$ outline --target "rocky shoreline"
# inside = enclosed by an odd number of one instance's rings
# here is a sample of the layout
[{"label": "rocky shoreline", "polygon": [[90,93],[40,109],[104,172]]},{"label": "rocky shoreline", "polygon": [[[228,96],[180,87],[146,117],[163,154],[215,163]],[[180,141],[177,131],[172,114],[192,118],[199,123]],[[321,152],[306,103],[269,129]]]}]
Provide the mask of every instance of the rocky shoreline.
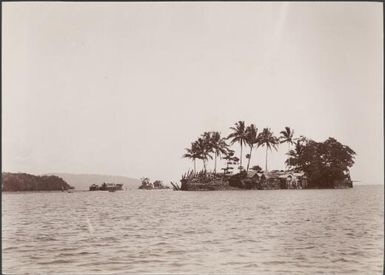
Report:
[{"label": "rocky shoreline", "polygon": [[[221,174],[199,174],[189,173],[183,176],[180,187],[178,184],[172,183],[174,190],[189,191],[242,190],[267,190],[290,189],[324,189],[324,187],[310,184],[304,173],[292,171],[279,171],[275,170],[270,172],[260,172],[250,171],[247,173],[243,171],[234,175],[228,176]],[[333,182],[329,185],[331,189],[353,188],[352,182],[348,176],[345,179]]]}]

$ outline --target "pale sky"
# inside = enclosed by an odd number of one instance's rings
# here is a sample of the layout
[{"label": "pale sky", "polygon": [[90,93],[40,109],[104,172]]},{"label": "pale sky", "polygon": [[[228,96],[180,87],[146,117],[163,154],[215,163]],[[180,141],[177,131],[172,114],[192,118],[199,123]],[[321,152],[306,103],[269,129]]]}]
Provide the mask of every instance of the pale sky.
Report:
[{"label": "pale sky", "polygon": [[[358,2],[288,3],[215,2],[203,3],[137,2],[115,3],[38,3],[3,3],[2,126],[3,171],[39,174],[56,172],[108,174],[178,181],[182,173],[193,166],[191,161],[182,158],[185,148],[205,131],[220,131],[224,136],[230,133],[229,127],[239,120],[255,124],[259,129],[270,127],[276,135],[286,126],[293,127],[296,136],[302,135],[320,142],[331,136],[349,146],[357,153],[356,162],[351,171],[352,179],[367,184],[383,184],[384,173],[383,120],[383,18],[381,3]],[[283,169],[287,145],[283,144],[277,152],[269,153],[269,169]],[[254,154],[251,164],[264,166],[264,150],[258,149]],[[239,146],[234,144],[233,149],[239,150]]]}]

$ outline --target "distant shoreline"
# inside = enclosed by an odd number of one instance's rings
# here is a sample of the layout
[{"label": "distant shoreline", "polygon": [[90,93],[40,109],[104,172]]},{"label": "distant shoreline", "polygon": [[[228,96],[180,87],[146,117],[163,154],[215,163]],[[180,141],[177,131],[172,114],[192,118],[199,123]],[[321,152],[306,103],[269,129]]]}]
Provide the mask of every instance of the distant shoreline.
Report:
[{"label": "distant shoreline", "polygon": [[67,190],[63,191],[59,190],[40,190],[22,191],[4,191],[3,189],[2,193],[72,193],[84,192],[88,192],[88,190],[74,190],[72,188],[70,192]]},{"label": "distant shoreline", "polygon": [[[21,194],[42,193],[78,193],[89,192],[91,191],[85,190],[71,190],[71,192],[54,190],[50,191],[44,191],[2,191],[3,194]],[[208,191],[206,192],[215,191],[226,191],[224,192],[233,191],[242,191],[246,192],[251,191],[276,191],[281,190],[288,191],[286,190],[298,191],[298,189],[289,189],[267,190],[258,190],[256,189],[250,190],[238,188],[231,188],[233,189],[213,190],[189,191],[192,192],[197,192]],[[309,190],[336,190],[355,189],[353,188],[339,188],[335,189],[325,188],[310,188],[306,189],[299,189],[304,191]],[[380,186],[384,187],[384,185],[382,184],[355,184],[354,187],[360,187]],[[126,192],[132,192],[133,190],[138,191],[144,191],[140,189],[132,189],[130,190],[123,190],[119,192],[119,193],[123,191]],[[163,189],[166,190],[172,191],[172,189]],[[106,193],[105,191],[99,191],[99,192],[103,192]],[[94,192],[98,192],[98,191],[93,191],[94,194]]]}]

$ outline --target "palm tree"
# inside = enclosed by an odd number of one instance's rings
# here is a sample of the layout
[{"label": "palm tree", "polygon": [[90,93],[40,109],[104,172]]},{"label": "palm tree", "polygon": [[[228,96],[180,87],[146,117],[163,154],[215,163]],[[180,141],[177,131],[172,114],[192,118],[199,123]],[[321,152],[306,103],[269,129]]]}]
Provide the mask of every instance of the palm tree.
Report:
[{"label": "palm tree", "polygon": [[196,144],[197,149],[198,153],[198,159],[201,159],[203,162],[204,169],[205,173],[207,171],[206,166],[206,162],[209,158],[212,159],[212,156],[209,154],[212,152],[212,148],[210,142],[210,134],[209,136],[206,132],[204,135],[203,133],[204,138],[197,138],[199,139],[195,142]]},{"label": "palm tree", "polygon": [[252,124],[246,128],[246,142],[249,146],[250,148],[250,152],[247,156],[248,160],[246,172],[247,170],[248,172],[250,163],[252,151],[254,147],[255,144],[258,144],[258,128],[256,128],[254,124]]},{"label": "palm tree", "polygon": [[[206,162],[209,158],[212,159],[211,153],[213,153],[212,135],[212,132],[204,132],[201,136],[203,140],[203,150],[202,154],[205,156],[205,160]],[[206,170],[206,165],[205,167],[205,172]]]},{"label": "palm tree", "polygon": [[280,132],[281,136],[279,137],[280,143],[288,143],[289,149],[290,151],[290,147],[293,143],[294,145],[294,137],[293,139],[294,132],[291,128],[286,126],[284,130]]},{"label": "palm tree", "polygon": [[233,130],[233,133],[230,134],[227,138],[227,139],[231,139],[231,144],[233,144],[237,141],[240,145],[240,150],[241,148],[240,155],[240,167],[242,167],[242,152],[243,144],[246,144],[246,129],[244,121],[238,121],[235,125],[234,127],[230,127],[231,130]]},{"label": "palm tree", "polygon": [[[286,142],[287,144],[288,142],[288,152],[290,152],[291,146],[292,145],[294,144],[294,137],[293,139],[294,132],[291,128],[286,126],[284,130],[280,132],[281,136],[279,137],[279,141],[281,144]],[[286,165],[286,162],[285,163]]]},{"label": "palm tree", "polygon": [[199,154],[198,148],[196,142],[192,142],[194,143],[191,143],[191,148],[186,148],[184,149],[188,152],[182,156],[185,158],[188,158],[193,160],[194,164],[194,173],[196,173],[196,159],[200,157]]},{"label": "palm tree", "polygon": [[228,145],[225,140],[226,139],[222,138],[219,132],[212,132],[211,135],[211,144],[212,148],[215,158],[214,174],[216,174],[217,158],[218,156],[225,155],[228,153]]},{"label": "palm tree", "polygon": [[233,168],[228,166],[232,164],[233,164],[234,158],[234,151],[230,149],[228,149],[225,154],[224,158],[227,162],[226,163],[226,168],[222,170],[224,170],[224,174],[225,174],[231,169]]},{"label": "palm tree", "polygon": [[300,136],[300,138],[295,139],[295,142],[293,142],[294,146],[294,149],[288,150],[290,151],[286,154],[289,156],[287,160],[285,162],[286,165],[290,167],[294,167],[297,165],[297,161],[299,157],[302,153],[308,141],[308,139],[302,136]]},{"label": "palm tree", "polygon": [[263,130],[258,136],[259,141],[258,142],[258,147],[261,146],[266,146],[265,168],[266,172],[268,171],[267,169],[267,165],[268,149],[272,150],[273,147],[276,151],[277,150],[278,140],[279,139],[275,137],[272,132],[269,128],[264,128]]}]

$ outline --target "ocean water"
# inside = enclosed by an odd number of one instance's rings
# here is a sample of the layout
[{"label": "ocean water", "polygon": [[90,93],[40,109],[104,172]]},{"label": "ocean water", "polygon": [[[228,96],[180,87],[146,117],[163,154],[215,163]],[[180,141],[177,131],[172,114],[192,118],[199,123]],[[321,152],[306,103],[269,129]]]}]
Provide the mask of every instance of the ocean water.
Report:
[{"label": "ocean water", "polygon": [[356,186],[352,189],[332,190],[293,190],[178,192],[169,190],[137,190],[110,192],[2,193],[2,266],[4,274],[66,274],[190,273],[311,274],[318,272],[329,274],[341,273],[352,274],[382,274],[384,253],[384,186]]}]

